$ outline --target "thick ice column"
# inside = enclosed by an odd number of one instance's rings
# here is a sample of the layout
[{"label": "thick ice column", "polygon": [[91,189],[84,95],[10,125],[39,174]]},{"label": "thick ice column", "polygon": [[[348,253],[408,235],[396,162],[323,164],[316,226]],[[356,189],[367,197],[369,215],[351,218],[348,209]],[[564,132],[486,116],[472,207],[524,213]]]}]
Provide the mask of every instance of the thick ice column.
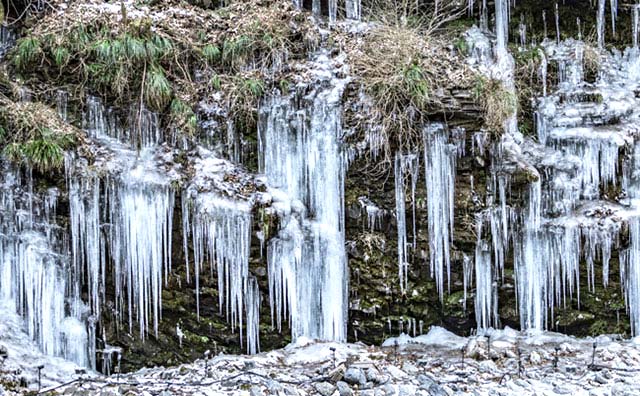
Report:
[{"label": "thick ice column", "polygon": [[526,329],[544,329],[547,307],[547,291],[548,275],[545,254],[548,248],[546,240],[539,235],[541,219],[540,212],[540,202],[541,198],[540,181],[531,184],[529,190],[529,199],[528,212],[523,220],[524,224],[523,238],[521,243],[517,244],[514,254],[514,264],[516,272],[518,300],[519,306],[521,328]]},{"label": "thick ice column", "polygon": [[[283,283],[271,285],[271,302],[290,305],[276,310],[276,315],[280,320],[285,312],[290,313],[292,337],[304,336],[342,341],[346,338],[347,284],[347,267],[344,246],[344,176],[346,167],[340,142],[341,130],[341,95],[346,80],[336,78],[331,71],[331,62],[323,52],[315,58],[316,80],[308,96],[299,98],[271,98],[260,111],[259,138],[261,171],[266,174],[268,184],[284,193],[287,209],[281,214],[283,223],[279,234],[269,248],[270,283],[275,278]],[[291,298],[296,297],[295,308]]]},{"label": "thick ice column", "polygon": [[628,253],[622,256],[625,260],[621,268],[625,271],[621,276],[623,280],[626,294],[626,301],[629,314],[632,335],[636,336],[640,334],[640,218],[636,217],[629,220],[630,245]]},{"label": "thick ice column", "polygon": [[495,19],[496,27],[495,25],[496,35],[496,52],[499,57],[507,53],[508,31],[509,0],[495,0]]},{"label": "thick ice column", "polygon": [[598,0],[597,24],[597,36],[598,46],[600,49],[604,48],[605,40],[605,0]]},{"label": "thick ice column", "polygon": [[448,142],[448,132],[445,126],[441,124],[431,124],[423,130],[424,146],[425,173],[426,181],[430,261],[431,274],[435,278],[439,295],[442,301],[443,295],[446,269],[447,290],[449,288],[450,274],[450,245],[452,238],[453,227],[455,166],[456,160],[455,151]]}]

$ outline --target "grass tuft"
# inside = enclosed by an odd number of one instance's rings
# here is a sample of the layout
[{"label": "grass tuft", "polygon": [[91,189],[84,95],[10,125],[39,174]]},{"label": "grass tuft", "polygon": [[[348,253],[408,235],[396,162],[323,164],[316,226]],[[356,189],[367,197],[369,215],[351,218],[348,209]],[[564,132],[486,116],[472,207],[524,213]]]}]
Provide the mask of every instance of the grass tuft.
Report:
[{"label": "grass tuft", "polygon": [[41,42],[36,38],[32,37],[28,37],[23,39],[18,43],[17,48],[16,54],[14,58],[14,63],[16,67],[20,70],[25,70],[31,65],[35,63],[39,59],[42,54]]},{"label": "grass tuft", "polygon": [[38,102],[13,102],[4,96],[0,96],[0,122],[3,126],[0,136],[0,145],[3,146],[2,155],[8,160],[20,165],[29,166],[41,172],[54,171],[60,170],[64,164],[64,154],[66,150],[70,150],[77,146],[79,142],[80,131],[62,121],[54,110]]},{"label": "grass tuft", "polygon": [[145,102],[149,108],[158,111],[164,109],[170,102],[172,94],[172,90],[170,82],[168,80],[162,67],[153,64],[147,71],[144,88],[144,98]]},{"label": "grass tuft", "polygon": [[222,56],[222,53],[218,47],[210,44],[203,47],[202,51],[202,55],[208,65],[211,66],[219,62]]}]

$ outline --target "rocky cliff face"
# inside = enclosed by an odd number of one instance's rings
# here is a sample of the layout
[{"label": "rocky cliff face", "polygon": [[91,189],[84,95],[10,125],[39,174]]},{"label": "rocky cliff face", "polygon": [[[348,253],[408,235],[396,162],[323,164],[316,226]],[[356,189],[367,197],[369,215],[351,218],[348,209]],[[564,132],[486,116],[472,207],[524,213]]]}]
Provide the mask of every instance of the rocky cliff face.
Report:
[{"label": "rocky cliff face", "polygon": [[[418,336],[435,324],[465,336],[490,326],[543,327],[577,335],[631,333],[634,319],[627,306],[635,297],[630,279],[636,235],[631,206],[620,193],[633,190],[635,125],[635,53],[603,55],[575,41],[516,50],[516,87],[529,80],[537,118],[525,111],[523,116],[537,131],[509,129],[517,95],[504,76],[495,73],[492,36],[475,28],[455,40],[408,27],[341,21],[332,24],[283,0],[207,9],[176,2],[151,5],[59,2],[28,29],[5,60],[2,81],[3,162],[2,225],[3,278],[0,293],[27,320],[29,334],[48,352],[100,369],[103,360],[126,371],[143,366],[175,364],[200,357],[204,351],[239,353],[279,348],[300,336],[377,344],[402,332]],[[597,73],[583,65],[597,58]]]}]

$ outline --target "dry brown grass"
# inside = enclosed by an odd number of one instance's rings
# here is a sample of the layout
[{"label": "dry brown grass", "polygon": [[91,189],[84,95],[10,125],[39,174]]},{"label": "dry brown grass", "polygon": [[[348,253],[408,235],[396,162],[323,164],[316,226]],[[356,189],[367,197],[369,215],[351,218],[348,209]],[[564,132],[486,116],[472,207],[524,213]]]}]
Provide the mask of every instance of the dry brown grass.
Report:
[{"label": "dry brown grass", "polygon": [[[119,106],[142,103],[161,114],[171,114],[163,120],[170,126],[186,134],[193,132],[193,105],[215,93],[222,97],[220,105],[239,106],[228,113],[246,118],[237,121],[251,126],[258,101],[256,89],[262,93],[267,92],[267,86],[280,80],[274,77],[286,69],[289,60],[304,58],[319,42],[317,29],[304,11],[296,10],[290,0],[256,0],[248,2],[232,2],[229,6],[214,10],[205,10],[177,0],[159,1],[149,5],[128,3],[124,8],[118,3],[107,3],[97,0],[70,3],[65,12],[49,14],[30,30],[14,52],[14,65],[28,80],[34,92],[41,89],[43,79],[49,85],[59,85],[78,92],[88,89]],[[195,81],[193,70],[197,70],[203,80]],[[220,85],[206,83],[215,77]]]},{"label": "dry brown grass", "polygon": [[384,142],[384,160],[389,161],[394,150],[413,151],[422,144],[422,129],[430,114],[437,112],[446,112],[442,100],[448,90],[461,87],[472,87],[475,74],[466,64],[463,58],[451,52],[447,47],[444,39],[426,34],[418,27],[382,25],[368,32],[361,43],[350,51],[349,60],[356,75],[373,103],[372,111],[374,122],[381,126]]},{"label": "dry brown grass", "polygon": [[0,143],[2,147],[1,154],[16,164],[25,164],[43,172],[62,169],[64,161],[64,152],[75,147],[84,140],[84,134],[78,129],[69,125],[60,118],[56,111],[41,103],[35,102],[16,102],[5,96],[0,94]]}]

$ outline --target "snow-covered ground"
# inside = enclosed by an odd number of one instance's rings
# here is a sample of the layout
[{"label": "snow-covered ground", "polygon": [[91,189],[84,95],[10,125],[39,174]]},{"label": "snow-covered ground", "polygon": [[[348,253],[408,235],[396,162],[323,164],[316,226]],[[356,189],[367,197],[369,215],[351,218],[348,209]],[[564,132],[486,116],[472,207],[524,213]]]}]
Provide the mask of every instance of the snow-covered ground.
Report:
[{"label": "snow-covered ground", "polygon": [[[519,395],[625,396],[640,395],[640,339],[620,340],[613,336],[579,339],[560,334],[545,332],[525,334],[509,329],[488,332],[486,336],[460,337],[434,326],[427,334],[413,338],[405,335],[387,340],[382,347],[371,347],[360,344],[319,343],[303,338],[283,349],[251,356],[218,356],[171,368],[149,368],[125,375],[87,379],[55,389],[61,394],[104,395],[263,395],[321,395],[325,396],[368,395],[436,395],[441,396],[464,395]],[[44,358],[34,352],[35,348],[28,340],[9,329],[13,322],[3,320],[1,343],[9,348],[9,358],[4,367],[20,367],[30,383],[34,382],[34,365],[45,364],[45,384],[50,387],[55,381],[63,382],[72,377],[73,366],[58,359]]]}]

